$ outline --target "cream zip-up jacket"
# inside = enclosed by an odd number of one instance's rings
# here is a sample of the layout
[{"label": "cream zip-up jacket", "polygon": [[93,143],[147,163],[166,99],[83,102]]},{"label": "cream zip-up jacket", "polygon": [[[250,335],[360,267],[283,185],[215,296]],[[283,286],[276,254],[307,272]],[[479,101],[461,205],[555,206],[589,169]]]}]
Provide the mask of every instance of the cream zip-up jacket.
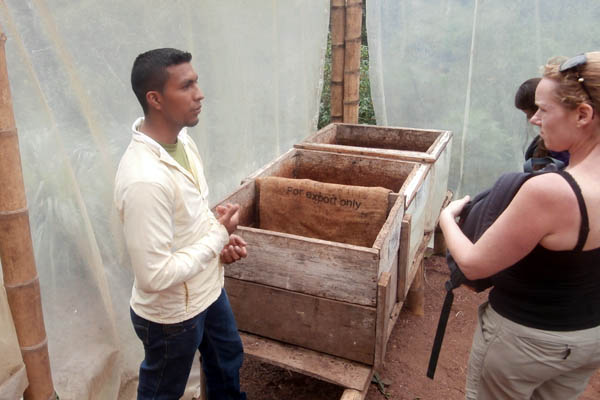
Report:
[{"label": "cream zip-up jacket", "polygon": [[178,140],[182,142],[191,167],[196,173],[191,174],[169,155],[160,144],[138,130],[144,118],[140,118],[133,123],[133,137],[120,162],[115,180],[114,201],[122,223],[127,248],[135,276],[130,303],[135,313],[150,321],[167,324],[180,322],[193,317],[203,311],[219,297],[224,283],[223,267],[220,261],[220,252],[229,240],[228,232],[210,210],[208,200],[208,187],[204,177],[202,162],[196,146],[184,128],[178,135]]}]

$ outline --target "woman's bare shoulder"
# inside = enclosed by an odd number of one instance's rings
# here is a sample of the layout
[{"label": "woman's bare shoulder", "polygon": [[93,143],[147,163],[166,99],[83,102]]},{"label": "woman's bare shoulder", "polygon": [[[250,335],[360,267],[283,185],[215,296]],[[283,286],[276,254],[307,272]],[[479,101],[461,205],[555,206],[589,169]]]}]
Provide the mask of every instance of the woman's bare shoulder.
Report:
[{"label": "woman's bare shoulder", "polygon": [[564,209],[571,209],[573,205],[577,205],[577,199],[573,190],[565,178],[557,173],[547,173],[535,176],[527,180],[522,186],[515,197],[528,202],[534,202],[537,207],[545,207],[547,211],[554,213],[559,212]]}]

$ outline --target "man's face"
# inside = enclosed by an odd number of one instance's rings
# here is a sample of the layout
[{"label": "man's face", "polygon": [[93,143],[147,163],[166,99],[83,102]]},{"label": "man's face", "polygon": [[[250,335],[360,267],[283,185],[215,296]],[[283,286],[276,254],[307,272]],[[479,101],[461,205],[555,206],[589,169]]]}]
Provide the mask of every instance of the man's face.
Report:
[{"label": "man's face", "polygon": [[198,116],[201,111],[201,101],[205,98],[197,83],[198,76],[190,63],[184,63],[167,67],[167,71],[169,76],[161,93],[161,108],[165,118],[175,125],[182,127],[188,127],[195,126],[199,121]]}]

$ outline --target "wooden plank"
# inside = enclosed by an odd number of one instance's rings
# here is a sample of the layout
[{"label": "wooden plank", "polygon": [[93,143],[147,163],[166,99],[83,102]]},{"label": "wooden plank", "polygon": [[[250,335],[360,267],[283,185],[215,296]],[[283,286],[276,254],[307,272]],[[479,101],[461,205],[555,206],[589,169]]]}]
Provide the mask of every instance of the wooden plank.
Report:
[{"label": "wooden plank", "polygon": [[416,168],[417,164],[404,161],[397,161],[365,156],[345,155],[334,153],[296,149],[297,153],[294,154],[296,162],[294,169],[292,178],[303,179],[310,179],[323,182],[371,187],[379,186],[398,192],[412,171]]},{"label": "wooden plank", "polygon": [[364,391],[361,392],[354,389],[346,389],[343,393],[340,399],[341,400],[364,400],[368,391],[368,389]]},{"label": "wooden plank", "polygon": [[379,263],[379,251],[374,249],[253,228],[239,226],[236,232],[248,242],[248,257],[235,263],[227,265],[225,269],[225,276],[298,292],[363,305],[376,306],[376,291]]},{"label": "wooden plank", "polygon": [[414,279],[420,264],[423,259],[429,243],[431,239],[433,232],[429,232],[424,235],[415,257],[411,264],[407,274],[407,289],[409,289]]},{"label": "wooden plank", "polygon": [[337,129],[338,123],[331,123],[317,131],[312,133],[301,142],[320,143],[330,143],[335,141],[335,137]]},{"label": "wooden plank", "polygon": [[390,337],[401,311],[404,304],[403,302],[398,302],[394,304],[394,306],[390,315],[390,322],[388,327],[387,338],[386,340],[389,340],[389,336]]},{"label": "wooden plank", "polygon": [[[392,314],[395,304],[397,304],[397,281],[398,283],[397,276],[397,269],[390,271],[390,280],[387,287],[386,291],[385,306],[385,316],[389,320]],[[387,334],[386,336],[386,344],[387,342]]]},{"label": "wooden plank", "polygon": [[308,150],[321,151],[328,151],[343,154],[369,156],[374,157],[409,161],[425,163],[434,163],[436,158],[426,153],[404,150],[395,150],[360,147],[352,147],[343,145],[323,143],[307,143],[303,142],[294,145],[295,148]]},{"label": "wooden plank", "polygon": [[231,278],[226,278],[225,285],[238,326],[240,330],[295,345],[360,362],[371,366],[374,360],[376,308],[368,307],[331,300],[275,288]]},{"label": "wooden plank", "polygon": [[425,231],[432,231],[435,227],[443,203],[446,196],[449,174],[452,142],[449,138],[443,150],[439,155],[436,162],[432,165],[431,178],[431,190],[429,204],[425,224]]},{"label": "wooden plank", "polygon": [[446,131],[395,127],[355,124],[339,124],[336,136],[336,143],[351,146],[398,150],[407,150],[425,153],[430,153],[434,143],[437,138],[442,135]]},{"label": "wooden plank", "polygon": [[432,130],[398,127],[386,127],[367,125],[345,124],[337,124],[335,137],[331,135],[331,131],[324,132],[325,128],[310,136],[300,143],[295,145],[296,148],[330,151],[349,154],[355,154],[430,163],[434,163],[452,136],[452,132],[441,130]]},{"label": "wooden plank", "polygon": [[[254,181],[247,181],[240,186],[236,191],[218,203],[220,205],[230,203],[240,205],[240,214],[239,225],[251,226],[258,223],[257,218],[258,218],[257,205],[257,195],[256,186]],[[216,214],[216,206],[211,210]]]},{"label": "wooden plank", "polygon": [[378,276],[380,276],[382,272],[397,269],[397,257],[400,241],[400,237],[402,225],[402,221],[404,214],[404,201],[403,198],[396,202],[389,214],[387,219],[382,228],[373,245],[373,248],[380,249],[380,256],[378,272]]},{"label": "wooden plank", "polygon": [[321,182],[370,187],[383,187],[391,190],[396,193],[400,192],[404,185],[410,183],[415,170],[419,168],[419,164],[413,162],[401,160],[393,160],[374,157],[340,154],[329,152],[298,149],[292,149],[249,176],[244,182],[255,179],[259,177],[276,176],[299,179],[310,179]]},{"label": "wooden plank", "polygon": [[359,391],[363,391],[370,383],[372,372],[372,367],[367,365],[287,344],[251,334],[240,332],[245,353],[261,361],[310,376],[317,379]]},{"label": "wooden plank", "polygon": [[423,261],[422,257],[419,261],[417,270],[413,282],[409,291],[407,297],[406,301],[408,309],[414,314],[418,316],[424,316],[424,272]]},{"label": "wooden plank", "polygon": [[408,274],[411,263],[410,262],[410,244],[411,238],[410,234],[411,228],[411,215],[405,214],[402,221],[399,250],[398,254],[397,299],[398,302],[403,302],[409,286]]},{"label": "wooden plank", "polygon": [[377,303],[377,319],[376,330],[375,349],[374,370],[380,370],[383,366],[385,352],[387,344],[386,339],[389,321],[389,316],[385,314],[386,308],[386,303],[388,287],[390,282],[390,276],[389,272],[383,272],[378,282]]},{"label": "wooden plank", "polygon": [[274,176],[293,177],[293,156],[298,152],[292,148],[264,166],[257,170],[242,181],[242,183],[252,180],[260,176]]}]

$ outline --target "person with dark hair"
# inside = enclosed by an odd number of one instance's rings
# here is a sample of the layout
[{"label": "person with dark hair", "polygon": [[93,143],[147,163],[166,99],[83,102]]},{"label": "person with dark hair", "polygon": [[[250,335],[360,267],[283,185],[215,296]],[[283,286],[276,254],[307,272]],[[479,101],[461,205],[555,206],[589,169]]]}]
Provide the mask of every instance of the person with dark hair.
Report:
[{"label": "person with dark hair", "polygon": [[126,245],[134,274],[134,280],[130,304],[130,312],[134,330],[144,346],[145,356],[139,370],[138,399],[178,399],[183,395],[196,352],[200,350],[203,370],[206,376],[208,399],[246,399],[246,394],[240,391],[239,372],[243,359],[242,344],[224,286],[223,266],[247,256],[246,244],[242,238],[233,234],[239,220],[239,205],[228,204],[217,208],[217,217],[210,211],[208,200],[208,190],[198,149],[185,128],[197,125],[204,97],[198,85],[198,77],[191,64],[192,54],[175,49],[163,48],[141,53],[134,61],[131,76],[132,88],[142,107],[145,116],[134,121],[132,139],[120,162],[115,180],[114,200],[123,226]]},{"label": "person with dark hair", "polygon": [[[538,134],[531,142],[525,152],[525,157],[524,172],[531,172],[542,169],[552,163],[557,169],[562,169],[568,165],[569,159],[569,155],[568,151],[554,152],[547,149],[543,141]],[[542,78],[530,78],[521,84],[516,93],[514,103],[516,108],[524,112],[529,121],[537,111],[538,107],[535,103],[535,92],[538,84]]]},{"label": "person with dark hair", "polygon": [[600,367],[600,201],[600,118],[598,113],[600,102],[600,52],[589,52],[569,59],[555,58],[548,61],[535,93],[535,103],[539,108],[529,121],[540,128],[540,136],[550,151],[569,151],[571,161],[565,170],[537,172],[524,181],[506,208],[474,243],[463,233],[456,220],[469,201],[469,196],[452,202],[442,211],[439,221],[449,252],[466,278],[470,280],[489,278],[492,285],[488,301],[480,306],[478,322],[472,345],[467,376],[466,399],[576,399],[585,389],[590,378]]}]

